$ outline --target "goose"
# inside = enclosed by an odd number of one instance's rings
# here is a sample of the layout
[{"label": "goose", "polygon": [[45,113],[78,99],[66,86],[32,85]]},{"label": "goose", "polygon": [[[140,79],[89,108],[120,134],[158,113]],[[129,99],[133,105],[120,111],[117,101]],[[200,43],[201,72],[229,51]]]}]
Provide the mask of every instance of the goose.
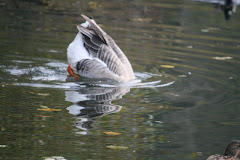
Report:
[{"label": "goose", "polygon": [[81,16],[87,21],[77,26],[78,32],[75,38],[72,43],[70,43],[67,49],[68,67],[68,73],[77,79],[79,79],[80,76],[95,79],[109,79],[115,81],[124,83],[136,79],[131,65],[128,59],[123,52],[117,45],[113,39],[105,32],[101,29],[99,25],[93,20],[82,14]]},{"label": "goose", "polygon": [[238,140],[234,140],[230,142],[226,148],[225,153],[223,156],[218,154],[212,155],[206,160],[240,160],[240,159],[236,157],[239,155],[240,155],[240,141]]}]

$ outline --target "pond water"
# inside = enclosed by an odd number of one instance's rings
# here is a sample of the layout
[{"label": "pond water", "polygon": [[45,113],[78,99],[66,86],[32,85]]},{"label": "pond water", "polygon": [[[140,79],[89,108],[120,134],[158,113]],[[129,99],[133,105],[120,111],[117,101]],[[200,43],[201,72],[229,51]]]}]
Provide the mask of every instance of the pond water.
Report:
[{"label": "pond water", "polygon": [[[170,160],[177,159],[188,160],[192,159],[201,160],[205,159],[212,154],[224,152],[226,144],[233,139],[240,139],[240,76],[239,72],[240,64],[240,12],[235,11],[230,20],[226,20],[220,4],[215,1],[168,0],[136,0],[132,1],[114,0],[89,1],[85,0],[37,0],[33,1],[19,0],[0,0],[0,53],[1,57],[0,74],[0,159],[8,160],[37,159],[45,159],[49,158],[75,160],[135,159]],[[80,13],[93,17],[110,36],[114,39],[130,60],[137,78],[134,83],[115,85],[92,81],[66,82],[67,76],[67,66],[66,49],[77,33],[76,25],[83,22]]]}]

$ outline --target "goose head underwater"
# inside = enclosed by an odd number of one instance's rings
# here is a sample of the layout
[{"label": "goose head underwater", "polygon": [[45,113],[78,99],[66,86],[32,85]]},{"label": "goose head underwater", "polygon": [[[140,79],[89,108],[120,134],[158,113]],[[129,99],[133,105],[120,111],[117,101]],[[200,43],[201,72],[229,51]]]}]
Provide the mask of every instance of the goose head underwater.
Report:
[{"label": "goose head underwater", "polygon": [[216,154],[209,157],[207,160],[240,160],[240,159],[236,157],[240,155],[240,141],[238,140],[234,140],[230,142],[227,146],[225,152],[223,156],[221,155]]},{"label": "goose head underwater", "polygon": [[123,52],[117,45],[113,39],[105,32],[101,29],[93,19],[91,19],[84,15],[80,15],[87,21],[77,26],[78,31],[79,31],[72,43],[68,46],[67,51],[67,56],[69,65],[68,70],[69,74],[77,79],[79,79],[80,76],[94,79],[100,79],[113,80],[119,82],[127,82],[135,79],[135,75],[134,75],[132,67],[128,59]]}]

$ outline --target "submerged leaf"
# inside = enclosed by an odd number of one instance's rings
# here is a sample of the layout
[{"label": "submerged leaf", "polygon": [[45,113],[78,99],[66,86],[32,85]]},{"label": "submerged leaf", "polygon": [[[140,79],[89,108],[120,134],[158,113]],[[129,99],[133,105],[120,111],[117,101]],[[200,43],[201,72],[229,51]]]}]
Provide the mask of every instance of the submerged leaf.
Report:
[{"label": "submerged leaf", "polygon": [[122,133],[114,132],[102,132],[108,135],[120,135]]},{"label": "submerged leaf", "polygon": [[125,146],[117,146],[109,145],[111,146],[107,146],[107,148],[111,149],[115,149],[124,150],[129,148]]}]

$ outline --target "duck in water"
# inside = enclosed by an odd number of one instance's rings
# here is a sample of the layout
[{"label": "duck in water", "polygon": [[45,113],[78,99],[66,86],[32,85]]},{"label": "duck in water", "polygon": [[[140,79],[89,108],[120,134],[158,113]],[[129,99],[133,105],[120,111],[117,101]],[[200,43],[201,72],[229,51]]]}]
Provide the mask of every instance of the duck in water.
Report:
[{"label": "duck in water", "polygon": [[237,156],[240,155],[240,141],[238,140],[234,140],[230,142],[226,148],[225,153],[224,155],[223,155],[216,154],[211,156],[206,160],[240,160]]}]

